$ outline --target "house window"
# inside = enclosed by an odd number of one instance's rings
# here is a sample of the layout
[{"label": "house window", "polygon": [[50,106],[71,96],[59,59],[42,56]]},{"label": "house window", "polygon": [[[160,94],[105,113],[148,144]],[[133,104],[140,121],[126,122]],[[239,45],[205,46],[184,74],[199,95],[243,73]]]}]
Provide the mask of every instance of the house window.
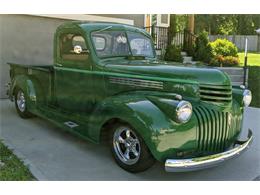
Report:
[{"label": "house window", "polygon": [[169,14],[158,14],[157,17],[157,26],[164,27],[169,27]]},{"label": "house window", "polygon": [[166,24],[168,24],[168,14],[161,14],[161,23]]},{"label": "house window", "polygon": [[145,15],[145,27],[153,26],[164,27],[169,27],[170,19],[169,14],[150,14]]}]

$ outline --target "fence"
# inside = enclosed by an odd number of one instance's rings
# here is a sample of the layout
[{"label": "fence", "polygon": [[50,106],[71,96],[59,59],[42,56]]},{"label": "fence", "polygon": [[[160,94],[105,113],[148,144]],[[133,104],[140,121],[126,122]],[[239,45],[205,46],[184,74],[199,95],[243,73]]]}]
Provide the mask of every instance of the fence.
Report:
[{"label": "fence", "polygon": [[166,49],[168,44],[169,44],[169,31],[167,27],[162,27],[152,26],[148,26],[150,27],[145,27],[146,31],[150,33],[153,39],[155,45],[155,49],[158,50]]},{"label": "fence", "polygon": [[173,44],[180,47],[182,50],[188,52],[186,53],[190,53],[190,51],[192,48],[193,43],[195,42],[196,36],[191,33],[187,30],[176,32],[170,32],[169,28],[167,27],[149,26],[150,27],[145,27],[146,31],[150,33],[152,37],[155,44],[155,49],[158,50],[164,50],[166,49],[168,45]]},{"label": "fence", "polygon": [[180,46],[183,52],[184,51],[188,53],[188,55],[192,55],[193,46],[195,42],[197,37],[192,33],[189,31],[185,29],[184,31],[177,32],[173,34],[172,39],[173,40],[169,40],[169,43],[174,44],[172,45]]},{"label": "fence", "polygon": [[224,38],[227,39],[232,42],[237,46],[239,50],[244,50],[245,48],[245,40],[247,37],[248,41],[248,49],[249,51],[260,52],[260,36],[258,35],[209,35],[209,39],[210,41],[214,41],[219,38],[224,39]]}]

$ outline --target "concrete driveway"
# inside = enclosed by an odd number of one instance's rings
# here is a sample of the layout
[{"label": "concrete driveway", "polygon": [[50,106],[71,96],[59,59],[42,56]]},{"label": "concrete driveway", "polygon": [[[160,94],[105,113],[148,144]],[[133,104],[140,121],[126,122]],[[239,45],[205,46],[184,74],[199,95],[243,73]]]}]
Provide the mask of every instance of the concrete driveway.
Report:
[{"label": "concrete driveway", "polygon": [[15,154],[22,158],[29,167],[34,175],[40,180],[259,180],[260,170],[260,109],[248,108],[245,113],[244,130],[252,128],[254,136],[254,141],[250,149],[241,156],[225,163],[221,166],[201,171],[182,173],[168,173],[164,171],[163,163],[157,163],[150,169],[144,172],[136,174],[131,174],[118,167],[112,158],[109,150],[106,146],[93,144],[76,137],[65,132],[46,121],[40,118],[24,119],[19,118],[15,110],[14,104],[7,100],[0,100],[1,112],[0,111],[1,121],[0,138],[11,148],[14,150]]}]

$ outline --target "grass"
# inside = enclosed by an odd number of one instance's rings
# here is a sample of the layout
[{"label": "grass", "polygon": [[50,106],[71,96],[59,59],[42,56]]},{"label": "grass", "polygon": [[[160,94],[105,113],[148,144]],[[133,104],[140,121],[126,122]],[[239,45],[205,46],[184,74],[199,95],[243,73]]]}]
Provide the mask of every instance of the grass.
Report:
[{"label": "grass", "polygon": [[249,66],[248,78],[248,82],[249,88],[252,92],[253,98],[252,97],[252,102],[250,106],[256,107],[260,108],[260,66]]},{"label": "grass", "polygon": [[[250,52],[248,54],[248,60],[247,64],[250,66],[260,66],[260,53],[256,53]],[[238,52],[240,62],[240,66],[243,66],[244,64],[244,52],[240,52],[239,54]]]},{"label": "grass", "polygon": [[35,180],[35,179],[32,175],[27,167],[23,164],[21,160],[19,160],[0,140],[0,181],[24,181]]}]

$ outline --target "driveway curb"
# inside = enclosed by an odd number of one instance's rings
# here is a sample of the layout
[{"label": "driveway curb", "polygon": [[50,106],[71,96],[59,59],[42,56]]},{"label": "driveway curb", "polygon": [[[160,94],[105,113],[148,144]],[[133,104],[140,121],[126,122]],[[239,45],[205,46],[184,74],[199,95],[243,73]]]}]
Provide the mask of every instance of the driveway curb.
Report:
[{"label": "driveway curb", "polygon": [[23,154],[17,150],[16,149],[9,141],[3,139],[1,140],[4,145],[10,150],[12,151],[15,156],[17,156],[17,158],[19,158],[30,171],[32,175],[33,175],[35,179],[41,181],[45,180],[46,181],[47,179],[39,168],[38,168],[28,159]]}]

